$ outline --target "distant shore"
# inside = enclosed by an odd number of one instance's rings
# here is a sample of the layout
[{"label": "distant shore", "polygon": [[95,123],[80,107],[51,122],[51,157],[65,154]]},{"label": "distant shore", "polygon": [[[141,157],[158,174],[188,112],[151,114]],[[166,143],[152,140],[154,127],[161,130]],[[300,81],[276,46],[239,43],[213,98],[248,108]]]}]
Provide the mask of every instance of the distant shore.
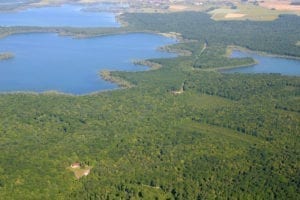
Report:
[{"label": "distant shore", "polygon": [[235,51],[240,51],[249,53],[253,53],[258,55],[272,57],[284,58],[291,59],[300,60],[300,57],[294,56],[283,55],[270,53],[271,52],[267,52],[252,50],[244,47],[238,46],[228,46],[227,49],[227,51],[226,55],[229,56],[231,55],[232,51],[237,50]]},{"label": "distant shore", "polygon": [[[238,51],[255,54],[262,56],[272,57],[283,58],[289,59],[300,60],[300,57],[291,56],[283,55],[279,55],[266,52],[258,51],[251,50],[243,47],[237,46],[228,46],[227,49],[226,56],[229,58],[232,53],[232,51]],[[235,69],[248,67],[253,66],[259,63],[257,60],[253,60],[255,61],[253,63],[245,64],[246,65],[230,66],[222,67],[218,68],[208,69],[209,71],[214,70],[221,72],[224,71],[231,69]]]}]

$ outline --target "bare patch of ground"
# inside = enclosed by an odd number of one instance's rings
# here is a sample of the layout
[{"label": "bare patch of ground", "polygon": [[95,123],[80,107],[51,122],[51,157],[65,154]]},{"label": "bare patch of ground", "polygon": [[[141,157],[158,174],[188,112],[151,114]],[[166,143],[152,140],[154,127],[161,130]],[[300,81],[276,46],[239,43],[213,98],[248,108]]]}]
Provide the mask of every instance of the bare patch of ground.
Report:
[{"label": "bare patch of ground", "polygon": [[300,41],[299,41],[295,44],[298,46],[300,46]]},{"label": "bare patch of ground", "polygon": [[187,6],[181,5],[170,5],[169,8],[170,11],[176,11],[174,12],[179,11],[183,11],[187,9]]},{"label": "bare patch of ground", "polygon": [[241,18],[245,16],[246,16],[246,14],[236,13],[229,13],[225,15],[226,20],[227,19],[232,18]]},{"label": "bare patch of ground", "polygon": [[79,179],[85,176],[88,176],[89,175],[92,168],[91,166],[87,166],[86,164],[85,166],[73,167],[72,165],[68,167],[67,168],[67,169],[73,172],[77,180],[78,179]]}]

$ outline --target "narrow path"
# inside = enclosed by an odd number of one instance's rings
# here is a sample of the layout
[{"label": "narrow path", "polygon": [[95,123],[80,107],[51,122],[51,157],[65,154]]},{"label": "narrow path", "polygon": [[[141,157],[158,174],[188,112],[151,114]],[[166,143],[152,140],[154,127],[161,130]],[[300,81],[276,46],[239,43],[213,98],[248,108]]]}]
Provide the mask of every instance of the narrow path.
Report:
[{"label": "narrow path", "polygon": [[197,61],[199,58],[203,53],[206,49],[208,45],[207,41],[205,41],[204,45],[199,54],[197,55],[196,56],[195,60],[193,64],[193,66],[195,66],[197,62]]},{"label": "narrow path", "polygon": [[203,47],[202,50],[201,50],[199,55],[198,56],[198,57],[202,55],[202,53],[206,50],[207,46],[207,42],[205,42]]},{"label": "narrow path", "polygon": [[161,189],[161,188],[157,186],[153,186],[142,184],[142,186],[151,188],[156,189]]}]

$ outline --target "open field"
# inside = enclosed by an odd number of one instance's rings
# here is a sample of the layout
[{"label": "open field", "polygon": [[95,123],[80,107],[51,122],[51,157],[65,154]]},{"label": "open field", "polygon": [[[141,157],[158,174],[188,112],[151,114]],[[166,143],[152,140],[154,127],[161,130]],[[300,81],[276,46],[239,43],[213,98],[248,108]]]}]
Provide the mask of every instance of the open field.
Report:
[{"label": "open field", "polygon": [[282,11],[300,11],[300,4],[298,5],[292,5],[292,0],[263,0],[265,1],[260,1],[259,4],[261,6],[270,9],[274,9]]},{"label": "open field", "polygon": [[235,9],[229,8],[219,8],[209,12],[214,20],[245,20],[266,21],[271,21],[277,19],[280,14],[300,14],[300,12],[293,11],[282,11],[269,9],[254,5],[248,4],[237,4],[237,6]]}]

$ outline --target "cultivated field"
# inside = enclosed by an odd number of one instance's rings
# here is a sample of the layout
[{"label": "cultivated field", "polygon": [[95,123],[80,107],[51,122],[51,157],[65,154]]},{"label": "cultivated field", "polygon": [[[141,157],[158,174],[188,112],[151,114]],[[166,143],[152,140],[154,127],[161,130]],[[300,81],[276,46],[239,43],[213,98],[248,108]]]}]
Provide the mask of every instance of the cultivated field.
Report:
[{"label": "cultivated field", "polygon": [[300,11],[300,4],[298,5],[292,5],[292,0],[263,0],[265,1],[260,1],[259,4],[261,6],[270,9],[274,9],[282,11]]},{"label": "cultivated field", "polygon": [[210,12],[208,12],[212,15],[212,19],[217,20],[244,20],[249,19],[247,20],[264,21],[271,21],[276,19],[281,14],[300,14],[300,11],[292,11],[284,10],[286,11],[271,9],[251,4],[238,4],[237,3],[236,8],[226,8],[228,7],[220,8],[216,9]]}]

